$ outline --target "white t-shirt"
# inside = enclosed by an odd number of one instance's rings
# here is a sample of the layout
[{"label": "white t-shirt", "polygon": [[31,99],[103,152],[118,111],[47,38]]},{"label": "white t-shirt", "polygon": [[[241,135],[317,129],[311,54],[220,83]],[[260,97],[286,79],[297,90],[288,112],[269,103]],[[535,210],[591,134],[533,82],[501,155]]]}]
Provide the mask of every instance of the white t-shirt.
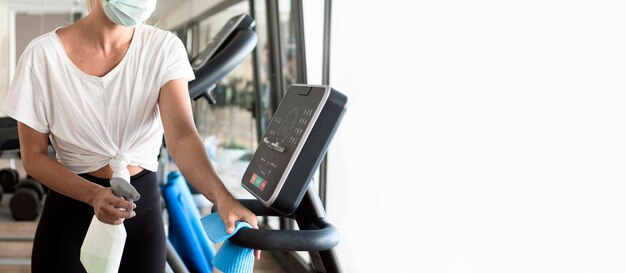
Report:
[{"label": "white t-shirt", "polygon": [[55,30],[31,41],[22,54],[2,109],[11,117],[42,133],[49,133],[58,161],[75,173],[85,173],[97,170],[108,164],[111,159],[125,160],[127,164],[136,165],[151,171],[156,171],[158,166],[157,157],[162,143],[163,129],[159,112],[158,101],[160,88],[170,80],[183,78],[193,81],[194,75],[182,42],[173,34],[148,25],[137,25],[129,49],[119,64],[105,76],[99,77],[86,74],[77,68],[68,57]]}]

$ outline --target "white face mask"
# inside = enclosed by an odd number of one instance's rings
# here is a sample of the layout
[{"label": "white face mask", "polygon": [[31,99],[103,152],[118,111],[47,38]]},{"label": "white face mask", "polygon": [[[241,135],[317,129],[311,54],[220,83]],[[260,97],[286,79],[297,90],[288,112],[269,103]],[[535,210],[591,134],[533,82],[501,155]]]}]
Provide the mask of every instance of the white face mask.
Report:
[{"label": "white face mask", "polygon": [[157,0],[102,0],[102,4],[106,15],[114,23],[125,26],[134,26],[148,19],[155,9]]}]

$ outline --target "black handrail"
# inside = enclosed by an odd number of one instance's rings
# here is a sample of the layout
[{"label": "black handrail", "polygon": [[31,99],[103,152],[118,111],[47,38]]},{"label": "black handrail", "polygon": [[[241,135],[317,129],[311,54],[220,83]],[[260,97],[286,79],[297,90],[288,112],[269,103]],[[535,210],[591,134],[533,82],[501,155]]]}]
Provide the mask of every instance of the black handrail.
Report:
[{"label": "black handrail", "polygon": [[242,229],[230,238],[230,241],[238,245],[245,247],[262,250],[285,251],[320,251],[329,250],[335,247],[339,242],[339,231],[331,224],[322,219],[320,219],[314,223],[316,229],[302,230],[278,230],[256,229]]},{"label": "black handrail", "polygon": [[[229,239],[233,243],[245,247],[262,250],[285,251],[324,251],[333,249],[339,243],[340,235],[337,228],[325,220],[325,212],[318,210],[319,200],[317,196],[312,196],[310,192],[307,192],[299,208],[292,215],[284,215],[269,208],[259,201],[255,199],[239,199],[238,201],[245,207],[258,216],[272,216],[292,218],[297,220],[300,230],[282,230],[260,229],[241,229]],[[215,212],[219,209],[214,205],[211,212]]]},{"label": "black handrail", "polygon": [[242,62],[245,57],[253,50],[257,43],[257,35],[252,29],[243,29],[238,31],[230,42],[218,53],[213,57],[201,68],[195,71],[196,79],[190,82],[188,86],[191,99],[195,100],[204,96],[207,91]]}]

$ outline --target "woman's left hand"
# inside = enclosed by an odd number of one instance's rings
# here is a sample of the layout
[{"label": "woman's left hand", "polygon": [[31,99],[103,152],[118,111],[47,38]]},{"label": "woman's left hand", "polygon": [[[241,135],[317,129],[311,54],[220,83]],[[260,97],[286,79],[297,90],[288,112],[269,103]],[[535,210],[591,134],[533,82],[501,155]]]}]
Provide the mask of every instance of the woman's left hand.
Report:
[{"label": "woman's left hand", "polygon": [[[226,232],[230,234],[235,230],[235,226],[237,221],[242,221],[246,222],[252,226],[253,228],[258,229],[258,221],[256,215],[242,205],[235,199],[231,195],[223,198],[216,204],[218,208],[218,213],[224,223],[226,228]],[[255,256],[257,260],[260,259],[260,250],[255,250]]]}]

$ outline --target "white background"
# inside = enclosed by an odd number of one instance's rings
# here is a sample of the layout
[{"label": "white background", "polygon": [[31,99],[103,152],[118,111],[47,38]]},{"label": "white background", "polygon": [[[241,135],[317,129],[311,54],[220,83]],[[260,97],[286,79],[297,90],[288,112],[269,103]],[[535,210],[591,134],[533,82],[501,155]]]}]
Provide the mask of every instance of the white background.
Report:
[{"label": "white background", "polygon": [[626,272],[626,4],[622,1],[371,1],[343,0],[333,2],[331,85],[349,96],[349,109],[330,149],[329,217],[342,231],[342,240],[337,251],[347,272]]}]

